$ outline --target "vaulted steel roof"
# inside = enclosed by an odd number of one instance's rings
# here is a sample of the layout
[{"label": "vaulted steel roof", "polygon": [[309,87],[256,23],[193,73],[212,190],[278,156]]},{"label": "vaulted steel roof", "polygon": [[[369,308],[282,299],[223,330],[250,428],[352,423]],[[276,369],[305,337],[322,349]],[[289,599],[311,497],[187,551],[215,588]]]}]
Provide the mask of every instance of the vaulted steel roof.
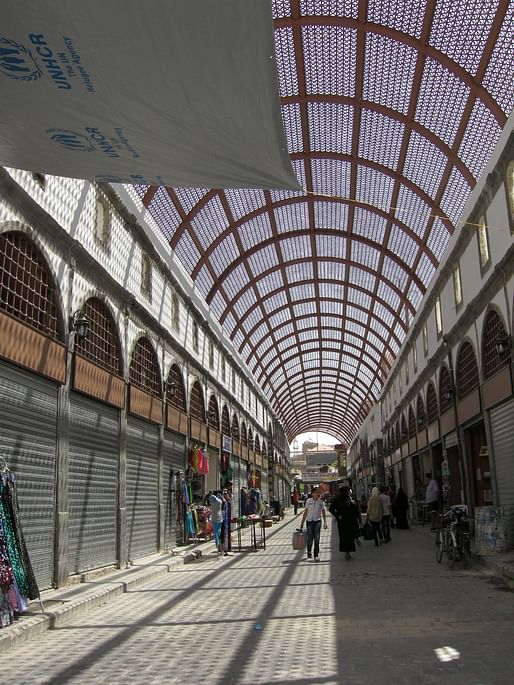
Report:
[{"label": "vaulted steel roof", "polygon": [[514,3],[504,0],[277,0],[273,3],[276,55],[284,128],[294,168],[305,192],[138,187],[142,199],[282,419],[289,440],[302,431],[320,430],[348,443],[378,394],[458,221],[464,205],[486,163],[513,106]]}]

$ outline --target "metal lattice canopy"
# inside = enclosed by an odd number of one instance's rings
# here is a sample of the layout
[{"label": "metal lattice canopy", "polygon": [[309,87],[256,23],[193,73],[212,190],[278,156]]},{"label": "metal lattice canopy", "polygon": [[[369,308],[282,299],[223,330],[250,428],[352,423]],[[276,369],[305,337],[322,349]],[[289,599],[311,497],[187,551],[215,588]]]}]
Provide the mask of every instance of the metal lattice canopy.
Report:
[{"label": "metal lattice canopy", "polygon": [[291,160],[305,192],[137,187],[142,199],[282,420],[289,439],[302,432],[319,429],[349,443],[376,398],[459,219],[465,202],[487,162],[513,105],[514,5],[510,0],[276,0],[273,5],[277,68],[283,119]]}]

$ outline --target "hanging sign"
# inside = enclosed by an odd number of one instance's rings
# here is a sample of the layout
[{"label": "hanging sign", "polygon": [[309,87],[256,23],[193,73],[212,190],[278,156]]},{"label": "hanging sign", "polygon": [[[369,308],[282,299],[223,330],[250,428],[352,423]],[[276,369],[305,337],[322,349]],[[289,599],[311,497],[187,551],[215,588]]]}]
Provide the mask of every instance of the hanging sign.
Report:
[{"label": "hanging sign", "polygon": [[0,164],[38,172],[103,181],[206,188],[300,188],[289,157],[282,124],[275,59],[271,3],[258,0],[220,0],[211,3],[197,0],[125,0],[121,3],[96,0],[38,0],[3,0],[0,33]]}]

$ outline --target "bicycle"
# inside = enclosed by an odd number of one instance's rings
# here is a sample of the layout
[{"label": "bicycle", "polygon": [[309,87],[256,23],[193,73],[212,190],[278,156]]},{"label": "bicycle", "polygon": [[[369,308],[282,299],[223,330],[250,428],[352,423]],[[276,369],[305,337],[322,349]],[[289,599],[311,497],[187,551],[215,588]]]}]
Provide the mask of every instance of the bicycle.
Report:
[{"label": "bicycle", "polygon": [[469,527],[469,519],[467,519],[467,512],[462,508],[458,506],[453,506],[448,511],[443,514],[439,514],[441,521],[441,526],[436,535],[436,560],[440,564],[444,555],[446,555],[447,566],[452,569],[457,561],[462,561],[463,567],[467,569],[471,567],[471,537]]}]

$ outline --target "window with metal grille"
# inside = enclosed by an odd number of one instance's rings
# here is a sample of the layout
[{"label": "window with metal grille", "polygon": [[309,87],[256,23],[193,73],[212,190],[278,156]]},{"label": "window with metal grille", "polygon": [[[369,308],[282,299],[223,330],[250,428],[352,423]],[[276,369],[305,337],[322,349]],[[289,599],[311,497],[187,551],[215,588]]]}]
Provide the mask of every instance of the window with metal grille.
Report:
[{"label": "window with metal grille", "polygon": [[224,405],[222,411],[222,434],[228,436],[229,438],[231,434],[230,429],[230,421],[228,409],[226,405]]},{"label": "window with metal grille", "polygon": [[237,415],[234,413],[232,420],[231,435],[234,440],[239,441],[240,437],[239,430],[239,421]]},{"label": "window with metal grille", "polygon": [[160,373],[156,355],[153,347],[148,339],[141,337],[136,343],[132,357],[129,372],[129,379],[131,384],[138,388],[147,392],[156,397],[161,398],[161,388]]},{"label": "window with metal grille", "polygon": [[214,395],[211,395],[209,402],[208,421],[208,425],[216,430],[219,430],[219,413],[218,404],[216,399]]},{"label": "window with metal grille", "polygon": [[172,327],[175,332],[180,333],[180,306],[179,299],[176,293],[173,293],[171,300],[171,309]]},{"label": "window with metal grille", "polygon": [[9,232],[0,235],[0,309],[55,340],[63,340],[64,327],[62,318],[59,313],[58,298],[50,271],[38,248],[23,233]]},{"label": "window with metal grille", "polygon": [[479,386],[479,376],[478,367],[474,350],[472,346],[469,342],[465,342],[460,349],[456,366],[456,375],[457,395],[459,399],[463,398],[473,390]]},{"label": "window with metal grille", "polygon": [[249,428],[248,431],[248,446],[250,450],[253,450],[254,448],[253,432],[251,428]]},{"label": "window with metal grille", "polygon": [[267,456],[267,446],[265,441],[263,441],[261,448],[261,455],[263,456]]},{"label": "window with metal grille", "polygon": [[482,338],[482,361],[485,379],[493,376],[505,366],[511,365],[511,350],[510,339],[501,318],[496,311],[492,310],[488,313],[483,329]]},{"label": "window with metal grille", "polygon": [[90,298],[84,305],[82,310],[89,323],[89,328],[85,337],[76,337],[76,346],[77,352],[104,369],[111,373],[121,376],[123,375],[123,366],[121,356],[121,345],[117,329],[113,318],[107,306],[99,298]]},{"label": "window with metal grille", "polygon": [[246,447],[248,443],[247,440],[247,432],[246,423],[243,421],[241,425],[241,429],[240,438],[241,444]]},{"label": "window with metal grille", "polygon": [[150,298],[152,293],[152,266],[150,257],[145,253],[143,252],[141,256],[141,290],[146,296]]},{"label": "window with metal grille", "polygon": [[452,383],[449,371],[446,365],[443,365],[440,370],[439,391],[439,402],[441,415],[448,411],[452,405],[453,391]]},{"label": "window with metal grille", "polygon": [[191,417],[205,424],[205,404],[203,391],[201,386],[199,382],[195,381],[191,389],[190,404],[190,413]]},{"label": "window with metal grille", "polygon": [[170,369],[166,383],[166,400],[171,406],[175,407],[181,411],[186,413],[186,395],[182,373],[179,366],[175,364],[173,364]]},{"label": "window with metal grille", "polygon": [[260,440],[258,435],[255,436],[254,446],[254,450],[257,455],[260,455]]},{"label": "window with metal grille", "polygon": [[437,420],[439,412],[438,411],[438,405],[436,393],[434,385],[430,382],[427,387],[427,415],[428,423],[432,423]]}]

